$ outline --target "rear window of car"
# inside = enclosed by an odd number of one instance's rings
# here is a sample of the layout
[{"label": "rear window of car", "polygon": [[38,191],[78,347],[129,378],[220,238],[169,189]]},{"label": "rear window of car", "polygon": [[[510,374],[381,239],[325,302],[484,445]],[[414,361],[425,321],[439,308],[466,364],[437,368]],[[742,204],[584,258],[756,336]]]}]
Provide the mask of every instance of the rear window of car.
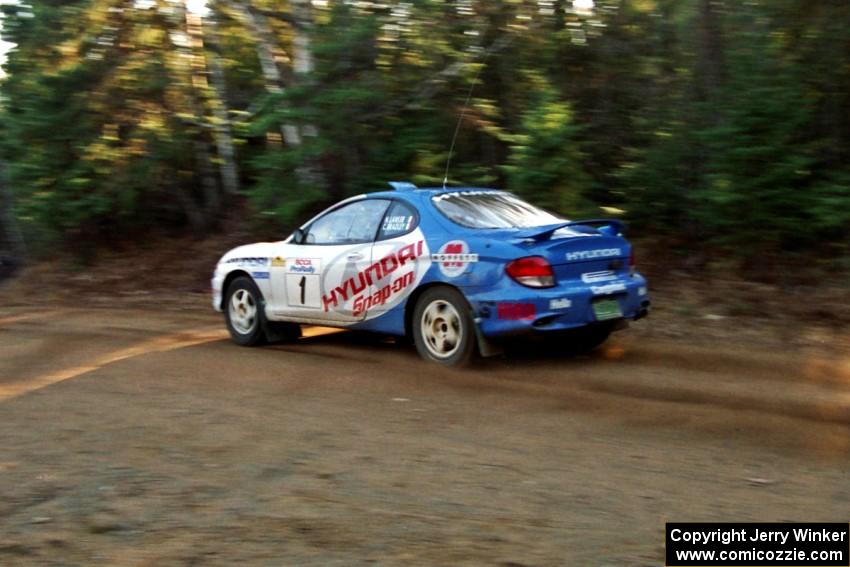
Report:
[{"label": "rear window of car", "polygon": [[555,224],[564,220],[509,193],[485,191],[460,191],[436,195],[432,199],[436,208],[451,221],[468,228],[524,228]]},{"label": "rear window of car", "polygon": [[378,235],[378,240],[382,240],[401,236],[410,232],[417,226],[418,220],[417,214],[412,207],[399,201],[394,201],[384,217],[381,228]]}]

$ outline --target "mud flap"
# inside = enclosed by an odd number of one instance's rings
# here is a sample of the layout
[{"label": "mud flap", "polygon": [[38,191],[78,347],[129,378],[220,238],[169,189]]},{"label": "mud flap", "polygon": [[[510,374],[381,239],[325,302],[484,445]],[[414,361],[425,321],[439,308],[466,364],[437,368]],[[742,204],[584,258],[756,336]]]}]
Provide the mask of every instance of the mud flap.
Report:
[{"label": "mud flap", "polygon": [[501,346],[495,344],[486,338],[479,328],[480,318],[474,318],[477,343],[480,356],[486,358],[500,355],[504,352]]},{"label": "mud flap", "polygon": [[293,323],[269,321],[266,312],[266,303],[263,297],[261,305],[261,311],[263,314],[261,321],[264,334],[267,342],[271,343],[290,342],[298,339],[302,336],[300,324]]},{"label": "mud flap", "polygon": [[264,329],[266,340],[270,343],[289,342],[294,341],[301,337],[301,330],[300,325],[294,323],[276,322],[272,322],[264,321]]}]

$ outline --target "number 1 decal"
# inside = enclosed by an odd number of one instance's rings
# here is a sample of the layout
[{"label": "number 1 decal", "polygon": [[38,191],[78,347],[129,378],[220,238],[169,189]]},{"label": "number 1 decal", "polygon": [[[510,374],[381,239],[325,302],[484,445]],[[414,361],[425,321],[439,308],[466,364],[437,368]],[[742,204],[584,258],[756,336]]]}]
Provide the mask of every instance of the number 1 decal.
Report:
[{"label": "number 1 decal", "polygon": [[317,274],[286,273],[285,277],[286,285],[286,301],[288,306],[292,308],[305,308],[316,309],[321,307],[321,301],[320,284],[321,276]]}]

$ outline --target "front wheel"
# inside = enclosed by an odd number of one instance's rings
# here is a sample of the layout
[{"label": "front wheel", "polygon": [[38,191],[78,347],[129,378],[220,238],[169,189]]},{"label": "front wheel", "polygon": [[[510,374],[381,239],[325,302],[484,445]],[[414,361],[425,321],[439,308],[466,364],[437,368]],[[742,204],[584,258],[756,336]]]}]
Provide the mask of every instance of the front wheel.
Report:
[{"label": "front wheel", "polygon": [[254,282],[249,278],[242,276],[237,278],[228,286],[225,307],[225,318],[227,327],[233,341],[242,346],[253,346],[261,343],[265,337],[263,327],[263,306],[262,295]]},{"label": "front wheel", "polygon": [[475,336],[469,305],[459,291],[446,287],[436,287],[426,290],[416,303],[412,327],[414,343],[418,352],[424,359],[445,365],[457,367],[467,365],[473,357],[475,348]]}]

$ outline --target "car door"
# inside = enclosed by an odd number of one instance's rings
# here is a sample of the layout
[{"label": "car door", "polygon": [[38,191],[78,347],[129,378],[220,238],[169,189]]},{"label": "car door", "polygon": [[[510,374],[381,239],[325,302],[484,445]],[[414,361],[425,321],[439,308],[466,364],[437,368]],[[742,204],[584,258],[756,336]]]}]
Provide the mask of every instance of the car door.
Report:
[{"label": "car door", "polygon": [[369,273],[369,293],[364,297],[364,301],[355,304],[355,309],[365,311],[367,319],[379,317],[401,304],[405,300],[421,281],[430,264],[430,258],[422,231],[419,228],[419,214],[412,205],[399,200],[394,200],[381,223],[381,227],[372,250],[372,259],[376,269]]},{"label": "car door", "polygon": [[273,299],[272,310],[275,316],[288,319],[334,323],[352,323],[363,319],[364,313],[355,311],[354,305],[360,295],[368,293],[364,276],[372,262],[372,246],[390,201],[383,199],[363,199],[344,204],[325,213],[303,229],[303,241],[283,243],[279,252],[272,258],[270,272]]}]

